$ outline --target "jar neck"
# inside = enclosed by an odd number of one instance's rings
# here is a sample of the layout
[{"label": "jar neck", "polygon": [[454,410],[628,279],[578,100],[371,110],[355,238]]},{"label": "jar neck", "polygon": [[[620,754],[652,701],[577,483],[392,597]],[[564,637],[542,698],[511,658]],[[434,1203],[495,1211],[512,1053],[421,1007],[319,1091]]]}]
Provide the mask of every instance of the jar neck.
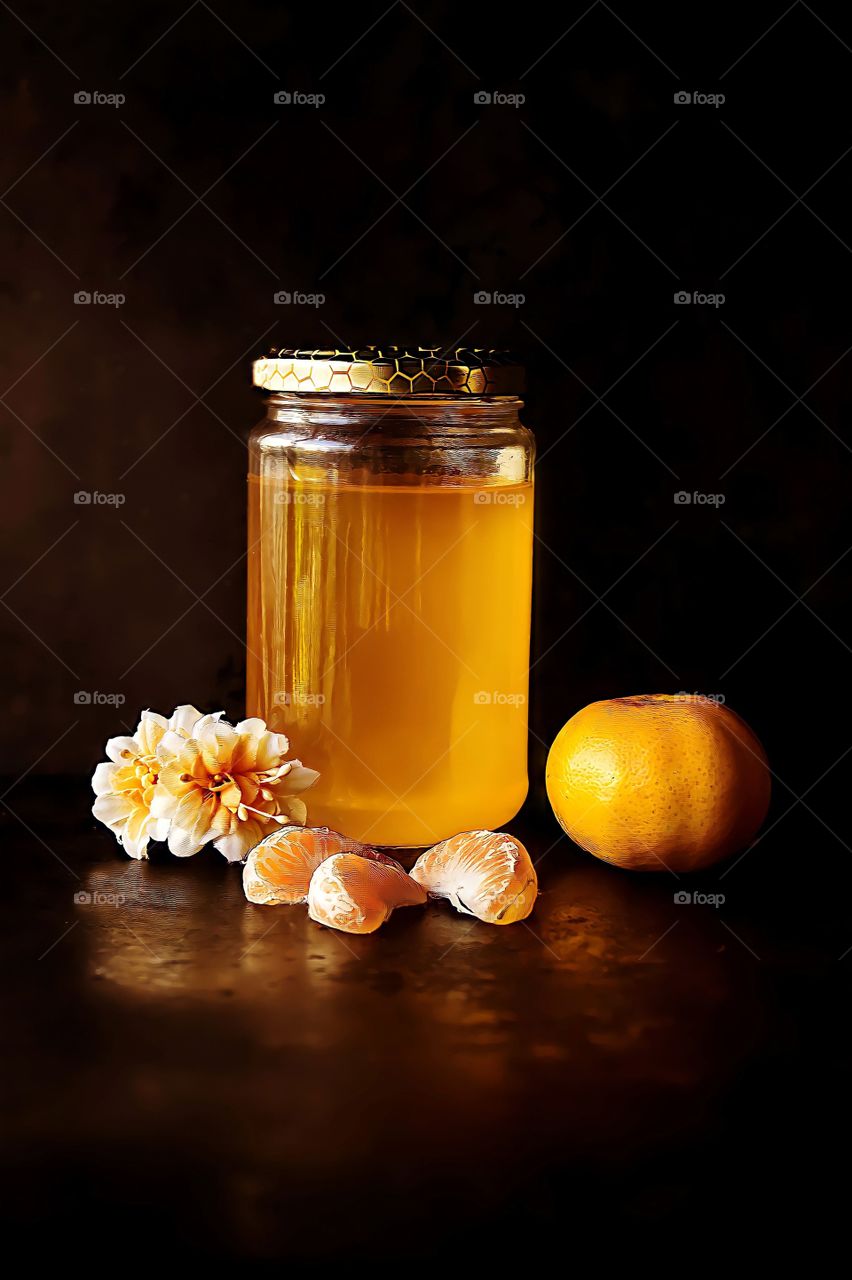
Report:
[{"label": "jar neck", "polygon": [[283,424],[302,424],[309,422],[362,431],[367,423],[420,423],[423,427],[444,430],[448,428],[484,429],[517,423],[523,402],[519,397],[429,396],[410,396],[398,397],[364,394],[303,394],[287,392],[265,394],[267,419]]}]

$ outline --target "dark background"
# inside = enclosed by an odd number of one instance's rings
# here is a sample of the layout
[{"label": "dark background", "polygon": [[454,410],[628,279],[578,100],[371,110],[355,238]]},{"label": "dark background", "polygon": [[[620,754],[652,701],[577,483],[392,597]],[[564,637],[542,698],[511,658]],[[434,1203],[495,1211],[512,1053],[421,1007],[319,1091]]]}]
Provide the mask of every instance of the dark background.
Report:
[{"label": "dark background", "polygon": [[[3,734],[3,771],[88,772],[117,723],[112,706],[74,707],[77,689],[122,694],[129,724],[142,706],[169,709],[178,700],[240,713],[243,669],[244,434],[262,412],[249,383],[249,357],[265,346],[382,340],[515,345],[530,365],[526,421],[537,433],[541,459],[534,729],[546,743],[571,713],[593,698],[659,689],[722,693],[766,741],[776,770],[800,795],[849,745],[845,717],[825,713],[848,699],[848,494],[852,254],[848,212],[850,29],[829,30],[801,4],[758,41],[779,12],[775,5],[715,6],[696,23],[662,6],[570,8],[435,5],[320,14],[289,5],[193,5],[34,5],[22,16],[56,54],[3,12],[4,181],[2,311],[3,651],[10,696]],[[326,294],[322,308],[275,306],[277,289]],[[122,307],[73,305],[78,289],[126,294]],[[322,108],[272,103],[280,88],[327,95]],[[474,305],[477,289],[525,294],[522,307]],[[674,306],[677,289],[726,294],[721,306]],[[526,95],[523,107],[474,105],[481,88]],[[127,95],[123,107],[74,105],[79,89]],[[124,506],[74,506],[76,490],[124,494]],[[677,490],[724,494],[724,507],[674,505]],[[724,107],[673,104],[682,89],[727,95]]]},{"label": "dark background", "polygon": [[[540,443],[531,777],[540,801],[545,747],[572,712],[596,697],[679,689],[723,695],[765,743],[775,776],[771,834],[759,846],[739,901],[782,956],[780,977],[727,975],[722,1002],[749,991],[734,1013],[736,1050],[702,1096],[723,1137],[698,1136],[691,1147],[694,1196],[708,1196],[759,1099],[767,1103],[754,1136],[768,1212],[776,1109],[811,1162],[813,1125],[837,1121],[827,1084],[841,1061],[834,1030],[852,933],[848,910],[849,556],[852,232],[850,217],[852,15],[826,3],[672,6],[659,4],[303,6],[199,3],[0,5],[3,118],[0,311],[2,501],[3,823],[32,876],[51,876],[62,831],[114,861],[114,844],[87,816],[86,788],[62,785],[60,776],[88,778],[106,739],[147,705],[166,712],[182,700],[240,715],[243,692],[245,434],[262,411],[249,383],[249,358],[267,346],[408,342],[514,346],[529,366],[526,420]],[[543,1161],[535,1174],[542,1218],[583,1180]],[[669,1224],[684,1202],[665,1185],[626,1216]],[[739,1093],[723,1088],[751,1034],[765,1045]],[[74,305],[78,289],[126,295],[122,307]],[[275,305],[276,290],[326,295],[320,307]],[[521,306],[474,304],[479,289],[525,295]],[[322,107],[274,104],[280,90],[327,96]],[[74,104],[77,91],[125,94],[122,106]],[[124,707],[74,704],[78,690],[121,695]],[[675,305],[676,291],[725,294],[722,305]],[[79,490],[123,495],[123,505],[74,505]],[[802,1086],[819,1116],[790,1118],[789,1099]],[[481,90],[526,96],[522,106],[475,104]],[[724,495],[724,505],[676,504],[679,491]],[[725,94],[724,105],[673,102],[676,92]]]}]

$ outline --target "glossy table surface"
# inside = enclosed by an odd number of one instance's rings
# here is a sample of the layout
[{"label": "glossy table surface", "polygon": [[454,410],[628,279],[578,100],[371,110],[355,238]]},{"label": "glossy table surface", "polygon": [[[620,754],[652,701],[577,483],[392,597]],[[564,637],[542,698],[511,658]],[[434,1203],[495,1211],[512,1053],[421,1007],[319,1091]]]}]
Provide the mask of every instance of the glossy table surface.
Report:
[{"label": "glossy table surface", "polygon": [[[691,883],[619,873],[579,853],[547,820],[518,827],[539,866],[541,896],[529,922],[500,929],[458,915],[443,904],[399,911],[377,934],[362,939],[336,934],[311,922],[303,908],[262,908],[245,903],[239,870],[211,851],[182,862],[161,852],[148,864],[129,861],[90,816],[85,785],[44,781],[19,786],[4,813],[4,1147],[8,1173],[2,1216],[35,1234],[76,1240],[81,1222],[95,1223],[105,1249],[133,1237],[133,1254],[214,1255],[250,1261],[428,1256],[521,1259],[567,1230],[714,1234],[804,1205],[830,1216],[838,1184],[819,1172],[818,1139],[848,1122],[846,1037],[852,924],[836,850],[824,853],[832,884],[800,867],[803,846],[817,866],[823,843],[794,816],[727,873]],[[726,895],[723,904],[675,902],[683,891]]]}]

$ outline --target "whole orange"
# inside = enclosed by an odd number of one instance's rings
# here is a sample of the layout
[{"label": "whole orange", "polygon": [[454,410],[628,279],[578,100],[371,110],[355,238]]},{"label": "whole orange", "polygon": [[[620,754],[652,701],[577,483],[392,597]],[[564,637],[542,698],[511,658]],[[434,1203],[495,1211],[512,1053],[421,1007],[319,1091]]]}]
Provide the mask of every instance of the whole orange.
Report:
[{"label": "whole orange", "polygon": [[716,700],[688,694],[659,694],[603,700],[586,706],[567,722],[553,743],[548,756],[546,782],[548,796],[558,821],[573,841],[597,857],[627,869],[687,872],[707,867],[741,849],[753,838],[765,819],[770,799],[770,774],[765,754],[757,737],[740,717]]}]

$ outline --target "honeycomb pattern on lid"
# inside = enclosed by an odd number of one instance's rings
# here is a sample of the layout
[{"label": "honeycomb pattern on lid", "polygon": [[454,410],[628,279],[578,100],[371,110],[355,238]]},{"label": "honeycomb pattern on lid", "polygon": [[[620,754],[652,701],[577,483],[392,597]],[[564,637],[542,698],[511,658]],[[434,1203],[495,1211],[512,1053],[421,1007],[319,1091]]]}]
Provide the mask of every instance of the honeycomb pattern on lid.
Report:
[{"label": "honeycomb pattern on lid", "polygon": [[253,363],[253,384],[267,391],[340,394],[357,393],[393,396],[440,394],[482,396],[515,395],[524,388],[523,366],[511,352],[497,349],[460,347],[452,350],[439,347],[368,346],[360,348],[275,348]]}]

